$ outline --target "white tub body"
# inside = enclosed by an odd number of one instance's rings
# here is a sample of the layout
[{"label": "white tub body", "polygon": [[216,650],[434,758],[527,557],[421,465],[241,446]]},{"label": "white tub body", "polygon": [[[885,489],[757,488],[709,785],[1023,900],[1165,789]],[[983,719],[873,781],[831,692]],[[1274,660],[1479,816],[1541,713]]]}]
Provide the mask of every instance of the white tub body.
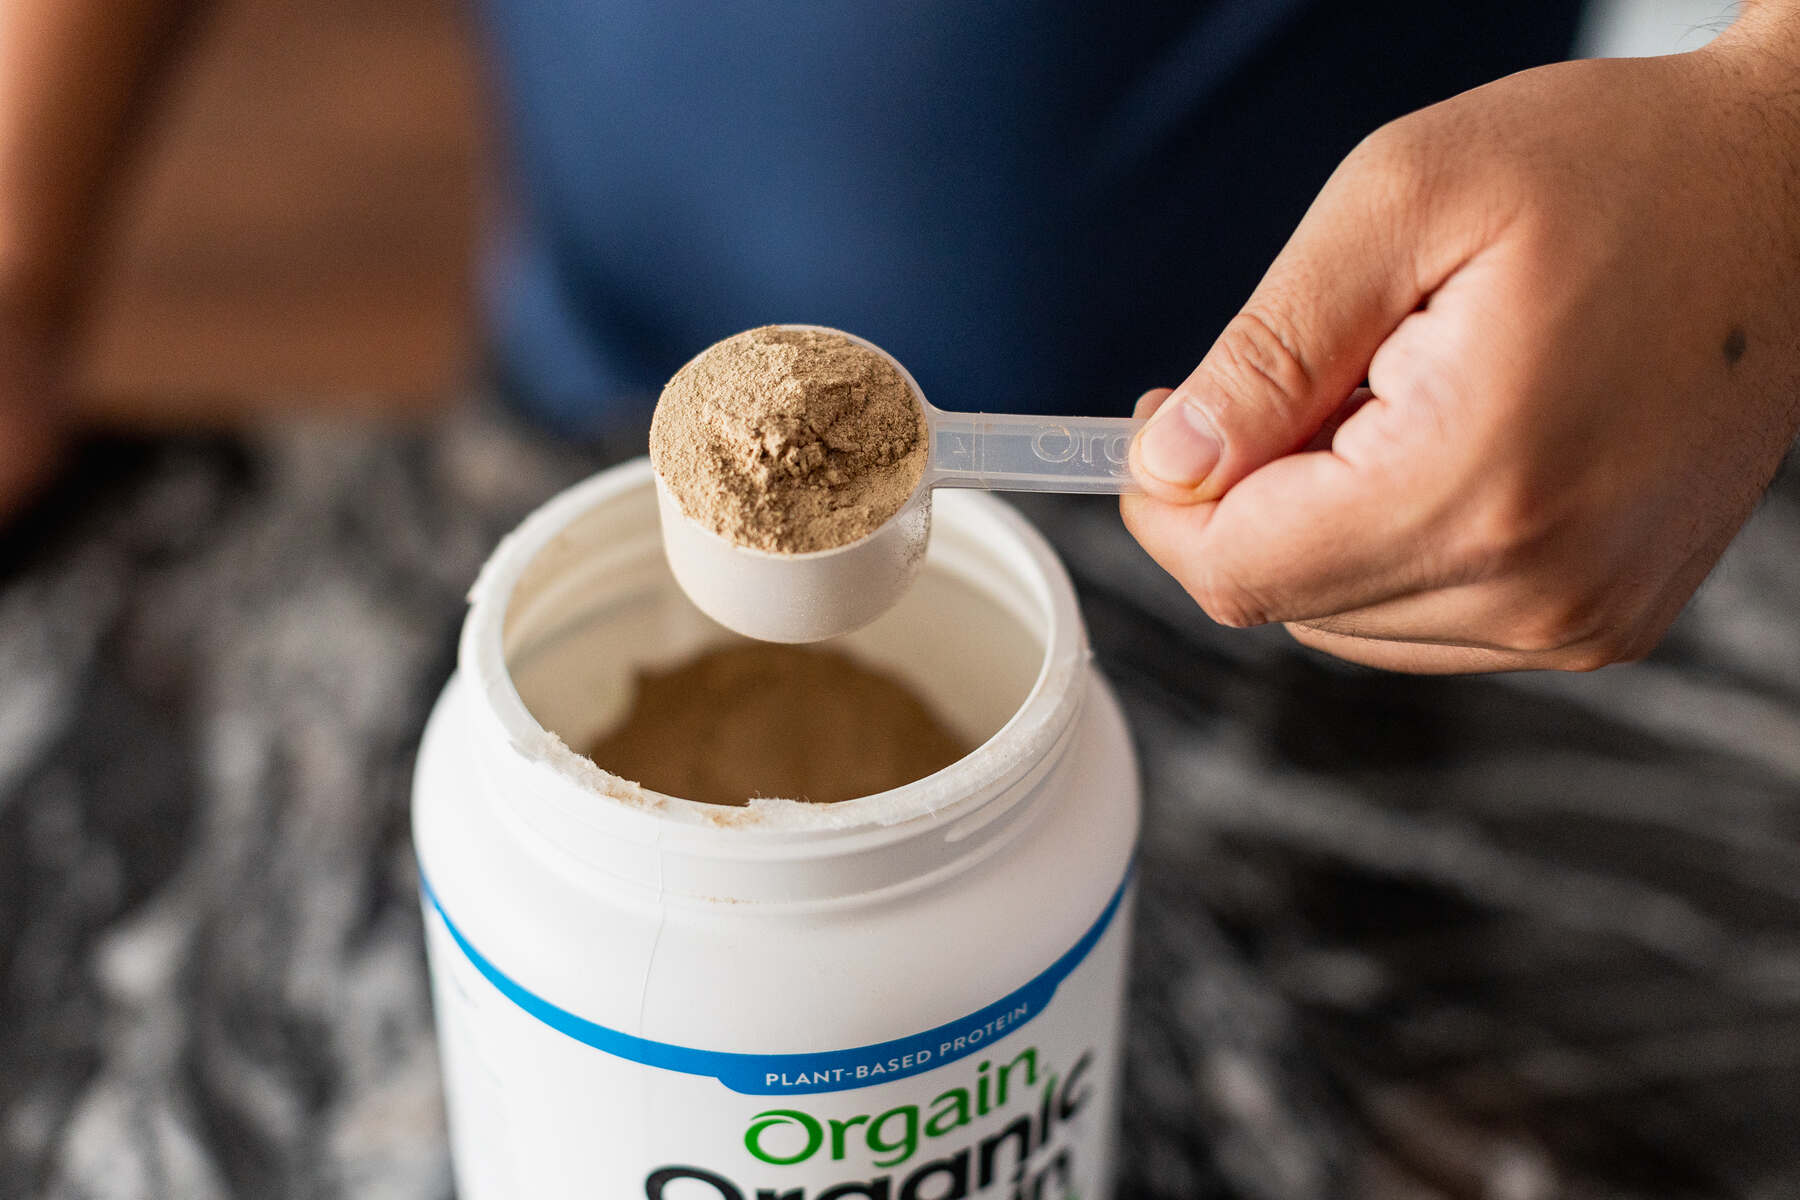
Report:
[{"label": "white tub body", "polygon": [[417,769],[414,818],[459,1191],[464,1200],[948,1200],[951,1196],[1099,1200],[1109,1195],[1138,793],[1129,741],[1115,702],[1089,664],[1067,580],[1037,536],[1006,507],[982,497],[946,497],[919,592],[847,648],[898,673],[984,744],[962,761],[908,788],[828,807],[782,801],[724,810],[658,796],[602,774],[544,731],[584,742],[626,707],[631,668],[682,656],[723,635],[687,608],[660,559],[655,496],[647,466],[632,463],[578,487],[540,511],[501,549],[476,590],[459,673],[445,690],[425,735]]}]

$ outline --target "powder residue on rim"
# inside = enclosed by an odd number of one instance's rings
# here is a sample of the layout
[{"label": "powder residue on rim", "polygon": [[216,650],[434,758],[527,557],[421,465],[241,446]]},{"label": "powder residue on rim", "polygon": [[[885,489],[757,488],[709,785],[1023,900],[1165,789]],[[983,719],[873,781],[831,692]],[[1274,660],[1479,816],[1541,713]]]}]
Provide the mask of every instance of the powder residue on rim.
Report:
[{"label": "powder residue on rim", "polygon": [[653,418],[649,443],[653,465],[686,515],[737,544],[775,553],[807,553],[849,544],[873,532],[902,508],[923,476],[929,444],[924,414],[904,376],[886,357],[836,332],[768,325],[717,342],[681,369],[664,389]]}]

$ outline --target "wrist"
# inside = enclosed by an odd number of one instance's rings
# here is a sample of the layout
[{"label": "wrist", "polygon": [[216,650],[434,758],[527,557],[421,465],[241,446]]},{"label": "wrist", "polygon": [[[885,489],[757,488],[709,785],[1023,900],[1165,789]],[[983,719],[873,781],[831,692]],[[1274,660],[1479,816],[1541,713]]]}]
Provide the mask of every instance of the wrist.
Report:
[{"label": "wrist", "polygon": [[1800,74],[1800,0],[1743,0],[1736,19],[1699,53],[1731,62],[1741,81],[1753,85],[1765,81],[1774,88],[1790,87]]}]

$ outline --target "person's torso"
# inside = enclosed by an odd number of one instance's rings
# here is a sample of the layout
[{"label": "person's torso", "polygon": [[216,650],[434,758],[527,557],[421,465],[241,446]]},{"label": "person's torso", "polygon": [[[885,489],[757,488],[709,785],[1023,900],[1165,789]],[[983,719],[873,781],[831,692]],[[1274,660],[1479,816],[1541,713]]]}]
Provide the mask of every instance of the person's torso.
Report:
[{"label": "person's torso", "polygon": [[502,364],[532,403],[566,425],[591,427],[604,411],[641,409],[679,363],[716,339],[757,324],[793,321],[839,326],[878,342],[908,364],[942,407],[1118,411],[1143,387],[1173,381],[1197,359],[1342,153],[1381,120],[1516,67],[1561,55],[1572,31],[1572,4],[1322,4],[1307,0],[1115,0],[1110,4],[920,0],[838,4],[775,0],[740,5],[654,0],[486,0],[516,191],[516,222],[497,265],[493,309]]}]

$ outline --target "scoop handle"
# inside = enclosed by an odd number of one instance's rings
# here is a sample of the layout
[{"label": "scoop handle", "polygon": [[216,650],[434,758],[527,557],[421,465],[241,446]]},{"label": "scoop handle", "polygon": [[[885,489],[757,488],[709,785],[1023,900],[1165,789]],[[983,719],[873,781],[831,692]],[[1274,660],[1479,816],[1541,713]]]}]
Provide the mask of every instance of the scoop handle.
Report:
[{"label": "scoop handle", "polygon": [[932,454],[925,485],[1027,492],[1118,494],[1138,490],[1126,464],[1131,438],[1145,422],[1137,418],[1067,417],[977,413],[951,413],[933,409],[928,413],[932,435]]}]

